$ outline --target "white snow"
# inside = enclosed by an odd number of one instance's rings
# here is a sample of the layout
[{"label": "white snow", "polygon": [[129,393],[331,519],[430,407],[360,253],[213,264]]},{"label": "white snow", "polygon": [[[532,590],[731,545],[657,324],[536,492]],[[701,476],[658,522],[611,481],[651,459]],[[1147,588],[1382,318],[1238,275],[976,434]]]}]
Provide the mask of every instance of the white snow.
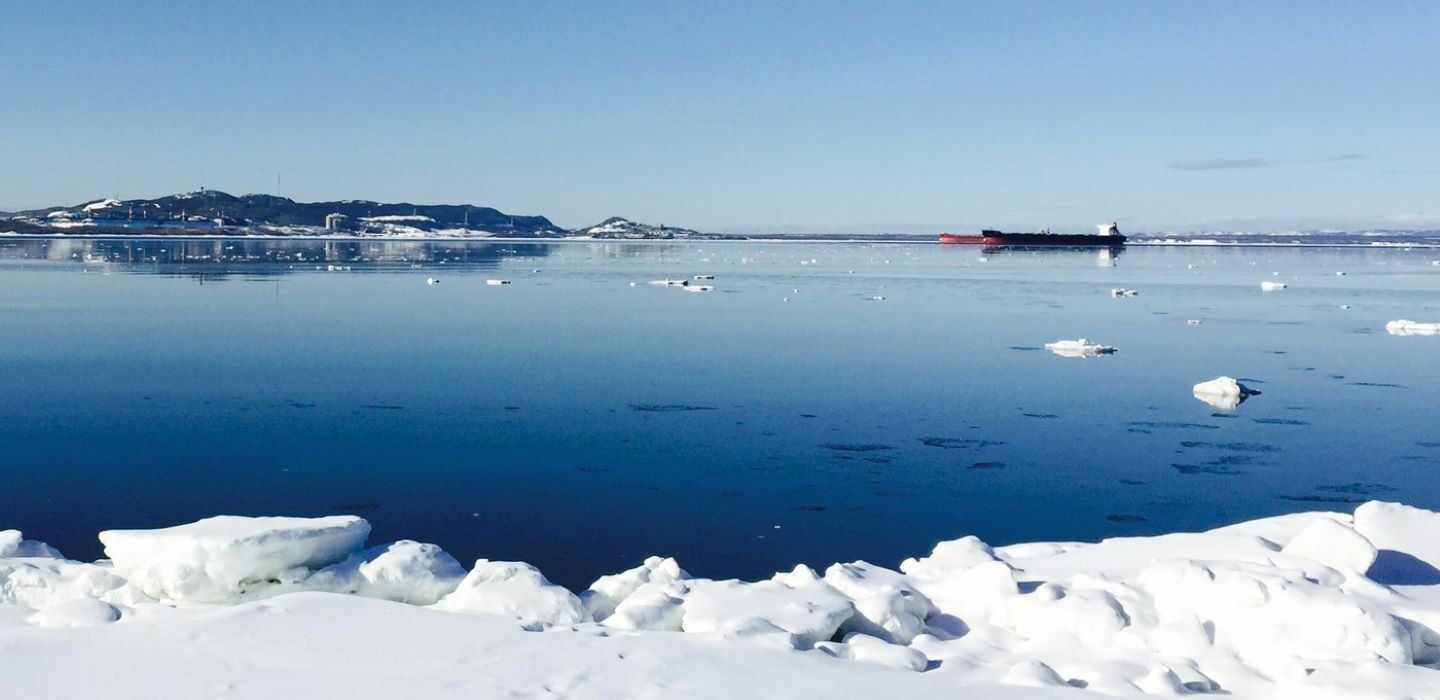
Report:
[{"label": "white snow", "polygon": [[1047,343],[1044,347],[1054,353],[1063,357],[1091,357],[1116,353],[1116,348],[1091,342],[1084,338],[1073,340],[1063,340]]},{"label": "white snow", "polygon": [[1440,514],[1395,503],[1369,502],[1350,513],[1304,513],[1257,520],[1204,532],[1080,542],[1040,542],[993,548],[973,536],[947,541],[893,569],[863,561],[835,564],[821,574],[803,565],[758,582],[691,578],[674,559],[651,557],[637,567],[598,580],[577,597],[525,563],[478,560],[469,574],[438,547],[407,540],[360,551],[368,525],[358,518],[216,518],[164,530],[103,532],[114,566],[62,560],[14,530],[0,531],[0,691],[4,697],[429,697],[826,697],[1085,698],[1217,694],[1240,698],[1440,698]]},{"label": "white snow", "polygon": [[1424,323],[1401,319],[1389,322],[1385,326],[1387,333],[1398,336],[1431,336],[1440,335],[1440,322]]},{"label": "white snow", "polygon": [[86,205],[81,210],[88,212],[99,211],[120,206],[121,202],[115,199],[106,198]]},{"label": "white snow", "polygon": [[1228,410],[1236,408],[1250,396],[1256,393],[1233,378],[1228,376],[1222,376],[1215,379],[1202,382],[1195,384],[1192,391],[1195,398],[1215,407]]},{"label": "white snow", "polygon": [[491,561],[480,559],[454,592],[443,598],[433,606],[438,610],[460,612],[485,613],[513,618],[528,628],[541,628],[557,625],[571,625],[590,620],[578,598],[568,590],[550,583],[537,568],[522,562]]},{"label": "white snow", "polygon": [[339,562],[359,551],[370,530],[368,522],[352,515],[315,518],[217,516],[189,524],[156,530],[108,530],[98,535],[115,570],[153,599],[181,601],[222,602],[279,583],[292,582],[315,569]]}]

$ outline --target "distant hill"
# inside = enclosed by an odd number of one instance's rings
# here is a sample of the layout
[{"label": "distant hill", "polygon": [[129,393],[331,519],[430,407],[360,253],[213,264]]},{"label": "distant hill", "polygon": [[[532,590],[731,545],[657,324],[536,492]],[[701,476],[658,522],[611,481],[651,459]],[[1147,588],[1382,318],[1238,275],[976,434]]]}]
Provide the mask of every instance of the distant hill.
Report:
[{"label": "distant hill", "polygon": [[493,208],[470,205],[433,205],[350,200],[306,203],[272,195],[256,194],[237,196],[208,189],[150,199],[97,200],[73,207],[53,207],[10,214],[10,222],[20,221],[52,229],[92,229],[107,232],[111,229],[134,232],[151,229],[175,232],[223,228],[246,234],[246,229],[273,229],[300,234],[324,231],[328,215],[340,214],[341,232],[421,235],[433,232],[461,235],[468,233],[526,237],[562,236],[568,233],[545,217],[508,214]]},{"label": "distant hill", "polygon": [[572,234],[594,238],[615,239],[667,239],[718,238],[719,236],[701,233],[693,230],[673,227],[651,225],[635,222],[622,217],[611,217],[595,225],[574,230]]}]

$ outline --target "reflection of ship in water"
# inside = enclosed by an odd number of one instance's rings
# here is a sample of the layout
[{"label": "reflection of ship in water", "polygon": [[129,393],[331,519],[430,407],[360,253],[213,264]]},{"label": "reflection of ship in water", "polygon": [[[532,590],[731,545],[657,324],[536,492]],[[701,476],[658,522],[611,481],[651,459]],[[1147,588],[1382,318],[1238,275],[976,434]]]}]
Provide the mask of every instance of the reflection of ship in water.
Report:
[{"label": "reflection of ship in water", "polygon": [[[1081,256],[1091,256],[1097,267],[1114,267],[1125,250],[1123,246],[1110,247],[1037,245],[1033,246],[1019,245],[980,245],[978,249],[982,256],[1006,255],[1025,256],[1043,260],[1048,259],[1060,260],[1065,259],[1075,259]],[[959,253],[963,251],[974,252],[976,248],[953,246],[941,246],[943,250]]]}]

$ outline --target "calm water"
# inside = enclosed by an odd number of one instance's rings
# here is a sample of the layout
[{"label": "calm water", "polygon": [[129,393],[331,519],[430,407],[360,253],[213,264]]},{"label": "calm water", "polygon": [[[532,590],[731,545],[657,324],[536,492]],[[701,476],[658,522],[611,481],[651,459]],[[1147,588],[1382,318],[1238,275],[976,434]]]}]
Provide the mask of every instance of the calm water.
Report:
[{"label": "calm water", "polygon": [[[459,558],[524,559],[571,587],[636,564],[648,553],[670,554],[700,576],[760,576],[802,561],[817,565],[862,558],[890,565],[943,539],[974,533],[995,544],[1036,539],[1083,539],[1208,527],[1257,516],[1320,508],[1347,509],[1370,496],[1440,508],[1440,337],[1394,337],[1382,328],[1389,319],[1440,320],[1440,250],[1132,248],[1112,260],[1093,252],[990,252],[938,246],[750,243],[588,244],[0,240],[0,527],[17,527],[77,558],[98,558],[101,528],[164,526],[215,514],[361,514],[375,526],[372,542],[405,537],[439,543]],[[1264,391],[1231,412],[1192,398],[1190,385],[1225,373]],[[1114,356],[1067,360],[1036,347],[1077,336],[1120,347]],[[648,286],[649,279],[715,274],[710,294]],[[1261,280],[1284,280],[1291,288],[1263,294]],[[1137,298],[1111,298],[1115,286],[1138,288]]]}]

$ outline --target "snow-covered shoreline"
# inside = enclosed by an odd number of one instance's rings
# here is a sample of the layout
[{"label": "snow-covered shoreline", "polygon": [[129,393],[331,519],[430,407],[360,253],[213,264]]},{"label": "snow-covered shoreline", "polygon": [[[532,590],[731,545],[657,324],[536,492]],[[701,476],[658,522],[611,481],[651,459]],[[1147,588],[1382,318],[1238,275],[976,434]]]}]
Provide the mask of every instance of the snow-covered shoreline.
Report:
[{"label": "snow-covered shoreline", "polygon": [[1077,688],[1118,696],[1209,694],[1262,698],[1440,697],[1440,513],[1370,501],[1351,514],[1314,512],[1268,518],[1203,532],[1080,543],[1032,543],[993,548],[973,537],[944,542],[899,564],[840,563],[818,572],[802,565],[757,582],[693,578],[674,560],[655,557],[575,593],[554,585],[529,564],[482,560],[467,568],[433,545],[404,541],[363,549],[370,527],[361,518],[216,518],[163,530],[102,532],[109,561],[77,563],[13,530],[0,532],[0,681],[5,697],[483,697],[550,694],[573,697],[778,697],[942,693],[950,697],[1078,697]]}]

